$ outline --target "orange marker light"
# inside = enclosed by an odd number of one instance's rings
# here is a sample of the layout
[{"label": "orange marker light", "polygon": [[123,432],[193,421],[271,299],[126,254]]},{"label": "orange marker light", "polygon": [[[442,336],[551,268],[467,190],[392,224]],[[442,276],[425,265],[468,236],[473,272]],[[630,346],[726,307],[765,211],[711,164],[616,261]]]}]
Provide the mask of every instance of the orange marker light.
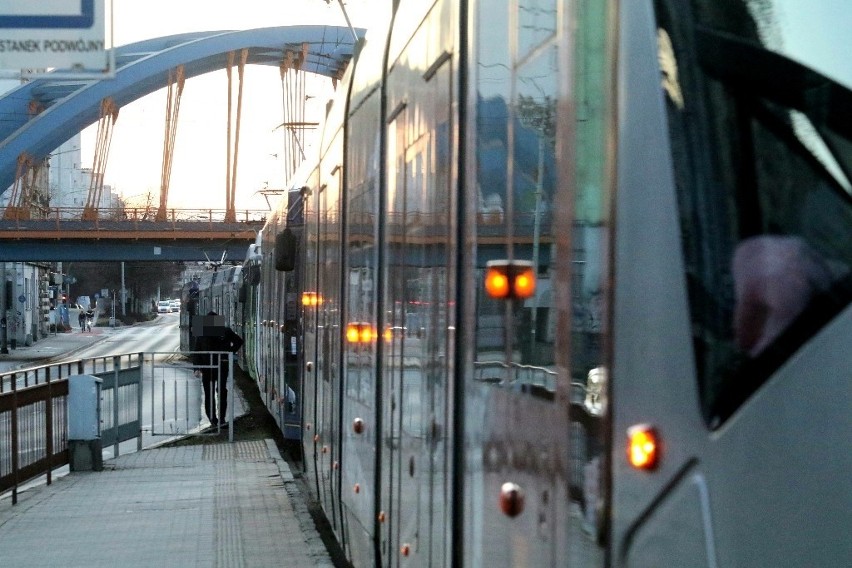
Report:
[{"label": "orange marker light", "polygon": [[486,274],[485,283],[486,290],[489,296],[493,298],[504,298],[508,297],[510,291],[509,284],[509,280],[506,274],[499,268],[489,268]]},{"label": "orange marker light", "polygon": [[302,305],[306,307],[315,307],[323,303],[322,296],[321,296],[315,292],[303,292],[302,297]]},{"label": "orange marker light", "polygon": [[524,269],[515,275],[514,282],[514,287],[515,297],[520,298],[528,298],[534,295],[536,286],[536,279],[531,267],[527,269]]},{"label": "orange marker light", "polygon": [[348,323],[346,330],[346,338],[349,343],[357,343],[359,339],[360,335],[359,328],[358,324],[354,323]]},{"label": "orange marker light", "polygon": [[528,261],[512,260],[497,260],[486,263],[485,288],[489,297],[496,299],[524,299],[534,296],[536,287],[536,275],[532,263]]},{"label": "orange marker light", "polygon": [[628,429],[628,460],[633,467],[637,469],[650,470],[656,468],[658,464],[660,447],[659,438],[655,429],[647,424],[639,424]]},{"label": "orange marker light", "polygon": [[378,336],[378,332],[371,324],[362,322],[351,322],[347,324],[346,331],[346,340],[350,343],[370,343],[376,340]]},{"label": "orange marker light", "polygon": [[363,324],[360,330],[360,341],[363,343],[369,343],[377,337],[377,332],[368,324]]}]

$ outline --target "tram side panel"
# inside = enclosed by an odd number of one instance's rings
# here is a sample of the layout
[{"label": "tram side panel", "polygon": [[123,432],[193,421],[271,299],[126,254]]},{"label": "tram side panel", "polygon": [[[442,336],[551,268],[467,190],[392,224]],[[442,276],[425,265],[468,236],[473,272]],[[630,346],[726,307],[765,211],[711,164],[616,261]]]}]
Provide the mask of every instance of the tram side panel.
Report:
[{"label": "tram side panel", "polygon": [[346,326],[342,348],[342,371],[343,396],[340,459],[341,510],[347,556],[355,566],[373,566],[376,562],[375,538],[379,512],[375,510],[377,462],[381,457],[377,445],[379,440],[376,365],[377,343],[371,339],[364,341],[358,329],[374,329],[377,323],[379,216],[376,211],[381,170],[375,166],[382,160],[380,155],[381,109],[382,97],[379,88],[387,28],[386,21],[371,28],[365,46],[356,62],[346,127],[346,149],[344,167],[346,214],[344,241],[344,286],[345,292],[341,325]]},{"label": "tram side panel", "polygon": [[[382,277],[384,281],[380,327],[383,416],[382,439],[381,506],[388,519],[381,527],[383,561],[391,565],[408,562],[426,565],[443,564],[448,561],[451,502],[450,447],[454,429],[448,412],[449,392],[456,379],[452,364],[455,348],[452,284],[456,279],[458,188],[457,94],[458,80],[457,49],[458,7],[454,2],[440,1],[424,16],[421,4],[401,3],[395,21],[386,87],[389,116],[387,131],[385,223]],[[393,46],[405,46],[396,53]]]},{"label": "tram side panel", "polygon": [[[847,244],[852,236],[852,206],[846,181],[825,164],[841,157],[832,138],[852,139],[852,124],[836,115],[838,99],[850,100],[849,77],[823,75],[831,66],[785,35],[788,30],[768,15],[759,18],[738,2],[722,13],[660,0],[652,12],[632,5],[622,13],[624,50],[635,56],[623,61],[624,93],[621,130],[616,255],[614,400],[630,400],[613,411],[613,448],[626,447],[630,427],[652,423],[664,450],[654,471],[639,471],[628,462],[626,452],[613,454],[613,551],[615,562],[648,567],[665,557],[670,564],[705,566],[842,565],[852,557],[852,547],[843,533],[850,524],[850,438],[839,433],[849,430],[848,385],[839,379],[847,365],[841,354],[852,322],[848,276],[852,260]],[[844,46],[850,39],[827,21],[819,33]],[[836,95],[816,101],[804,95],[814,83]],[[763,31],[767,28],[780,35],[783,54]],[[827,143],[815,151],[817,139]]]}]

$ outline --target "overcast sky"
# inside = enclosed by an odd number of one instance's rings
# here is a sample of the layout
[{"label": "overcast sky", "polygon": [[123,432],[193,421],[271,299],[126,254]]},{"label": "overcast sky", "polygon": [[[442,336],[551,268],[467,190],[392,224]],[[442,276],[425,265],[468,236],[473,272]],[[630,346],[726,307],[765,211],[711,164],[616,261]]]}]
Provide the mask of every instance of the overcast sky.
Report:
[{"label": "overcast sky", "polygon": [[[243,29],[298,24],[346,25],[338,1],[312,0],[116,0],[114,22],[115,45],[123,45],[149,38],[193,31]],[[181,101],[169,194],[169,206],[184,208],[225,208],[227,105],[227,80],[225,70],[187,81]],[[266,201],[257,191],[267,186],[275,189],[283,187],[283,129],[272,130],[283,122],[282,90],[278,69],[250,65],[245,73],[236,201],[237,209],[265,209]],[[149,192],[159,197],[166,112],[166,90],[161,90],[121,109],[114,130],[104,181],[129,199],[139,198]],[[96,128],[92,126],[83,133],[83,167],[91,167]],[[355,26],[363,25],[365,0],[347,0],[346,5]],[[321,85],[330,86],[330,80],[322,78]],[[312,94],[322,95],[318,86]]]}]

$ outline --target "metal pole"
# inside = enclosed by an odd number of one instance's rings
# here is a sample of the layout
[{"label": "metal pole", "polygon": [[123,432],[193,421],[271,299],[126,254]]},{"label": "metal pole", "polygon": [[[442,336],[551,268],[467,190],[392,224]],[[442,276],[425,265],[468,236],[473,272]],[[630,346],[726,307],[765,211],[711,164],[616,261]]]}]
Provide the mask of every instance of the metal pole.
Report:
[{"label": "metal pole", "polygon": [[7,313],[8,307],[6,304],[6,264],[4,261],[0,266],[2,266],[2,271],[0,271],[0,285],[3,287],[0,290],[0,318],[0,354],[9,354],[8,346],[7,325]]},{"label": "metal pole", "polygon": [[343,14],[348,27],[353,37],[354,44],[357,46],[359,40],[357,35],[353,27],[343,1],[344,0],[338,0],[339,5],[341,10]]},{"label": "metal pole", "polygon": [[17,396],[17,376],[12,374],[12,402],[11,425],[12,464],[13,482],[12,505],[17,504],[18,499],[19,465],[19,440],[18,417],[19,408]]},{"label": "metal pole", "polygon": [[228,356],[229,368],[227,380],[228,380],[228,398],[229,420],[229,442],[234,442],[234,422],[233,418],[234,414],[234,381],[233,377],[234,367],[234,354],[229,351]]},{"label": "metal pole", "polygon": [[125,263],[123,260],[121,263],[121,295],[122,317],[126,316],[126,300],[125,277]]},{"label": "metal pole", "polygon": [[[143,400],[144,378],[144,355],[140,352],[138,355],[139,380],[137,384],[137,418],[140,428],[138,437],[137,450],[141,451],[143,447]],[[153,400],[153,387],[152,389],[152,402]],[[152,424],[153,422],[153,409],[152,411]]]},{"label": "metal pole", "polygon": [[[534,222],[533,247],[533,267],[535,279],[538,279],[540,239],[541,227],[540,228],[541,205],[543,190],[544,158],[545,144],[544,132],[540,131],[539,136],[538,166],[535,199]],[[535,346],[536,346],[537,315],[538,305],[538,292],[531,299],[531,323],[530,344],[532,360],[537,362]]]},{"label": "metal pole", "polygon": [[119,395],[119,382],[121,367],[121,360],[120,356],[113,356],[113,428],[115,435],[113,454],[113,458],[118,458],[120,453],[119,422],[119,404],[120,400]]}]

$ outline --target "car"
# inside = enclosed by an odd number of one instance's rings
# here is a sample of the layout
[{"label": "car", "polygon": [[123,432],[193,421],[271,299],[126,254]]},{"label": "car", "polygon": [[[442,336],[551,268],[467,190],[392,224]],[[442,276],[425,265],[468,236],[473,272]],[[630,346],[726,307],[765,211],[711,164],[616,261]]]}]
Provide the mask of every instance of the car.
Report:
[{"label": "car", "polygon": [[172,309],[171,308],[171,300],[160,300],[157,305],[157,313],[171,313]]},{"label": "car", "polygon": [[170,311],[174,313],[178,312],[180,311],[181,301],[179,300],[171,300],[170,303]]}]

